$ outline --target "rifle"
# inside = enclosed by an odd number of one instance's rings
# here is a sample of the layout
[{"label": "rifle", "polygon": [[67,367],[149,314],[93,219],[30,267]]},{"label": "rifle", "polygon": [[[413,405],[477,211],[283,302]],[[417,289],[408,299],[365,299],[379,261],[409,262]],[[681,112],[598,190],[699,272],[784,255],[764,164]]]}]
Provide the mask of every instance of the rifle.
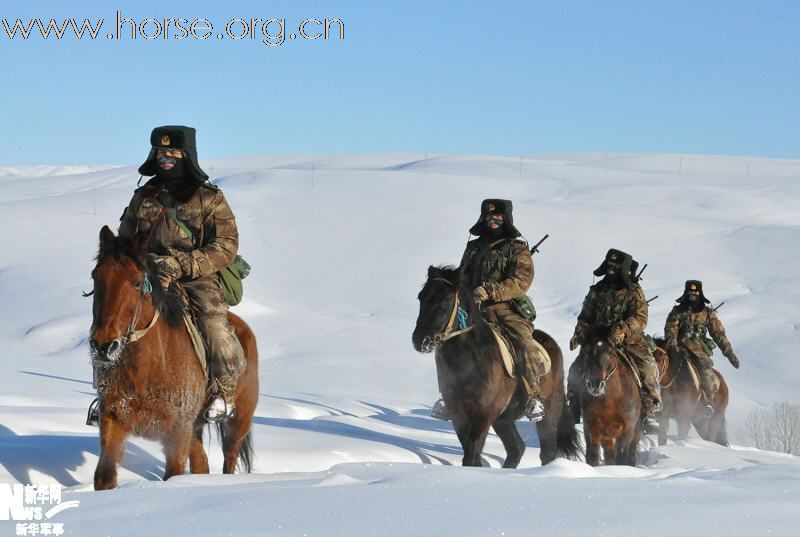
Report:
[{"label": "rifle", "polygon": [[711,311],[715,312],[725,304],[725,302],[724,301],[719,304],[719,305],[712,309],[714,310]]},{"label": "rifle", "polygon": [[648,264],[646,262],[637,275],[635,275],[635,281],[637,282],[640,280],[643,273],[646,269],[648,266]]},{"label": "rifle", "polygon": [[648,304],[653,301],[660,297],[657,295],[651,298],[646,301]]},{"label": "rifle", "polygon": [[531,249],[530,252],[531,254],[538,253],[539,253],[538,247],[549,237],[549,234],[545,234],[543,238],[536,243]]}]

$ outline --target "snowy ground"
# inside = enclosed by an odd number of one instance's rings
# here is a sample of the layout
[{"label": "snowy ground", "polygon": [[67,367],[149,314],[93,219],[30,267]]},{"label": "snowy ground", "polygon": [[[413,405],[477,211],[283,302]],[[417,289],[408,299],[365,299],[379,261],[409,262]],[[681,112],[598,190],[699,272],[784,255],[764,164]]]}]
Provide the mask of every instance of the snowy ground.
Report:
[{"label": "snowy ground", "polygon": [[[255,269],[246,283],[246,301],[235,309],[256,330],[261,358],[261,396],[254,421],[255,475],[187,477],[160,483],[164,459],[157,444],[133,439],[120,472],[121,490],[105,493],[89,492],[97,456],[97,431],[82,424],[93,393],[85,338],[91,321],[90,302],[79,294],[87,289],[100,226],[117,222],[138,178],[134,167],[99,166],[0,168],[0,223],[4,232],[0,285],[6,307],[0,326],[0,483],[61,483],[81,506],[58,515],[68,534],[81,535],[723,535],[795,535],[800,497],[800,466],[795,458],[737,447],[726,449],[692,439],[643,452],[639,468],[594,468],[564,460],[540,469],[536,436],[527,423],[519,422],[529,447],[518,471],[498,470],[504,451],[494,435],[487,444],[484,469],[458,469],[461,450],[449,424],[428,418],[429,405],[437,398],[432,356],[415,354],[410,339],[417,311],[415,298],[429,264],[457,263],[483,197],[506,197],[515,201],[515,222],[532,243],[550,233],[537,258],[533,295],[539,315],[537,324],[565,346],[594,270],[609,246],[625,249],[648,267],[643,284],[647,297],[660,296],[651,306],[650,333],[662,333],[664,320],[685,279],[701,278],[712,301],[727,303],[719,312],[743,365],[737,372],[718,356],[717,365],[731,386],[730,431],[753,407],[796,398],[800,365],[791,351],[800,343],[800,287],[795,282],[800,232],[800,161],[680,155],[575,155],[532,157],[382,155],[321,157],[248,157],[203,161],[237,213],[243,254]],[[219,472],[221,455],[215,439],[210,442],[212,471]],[[0,520],[0,537],[14,534],[14,523]]]}]

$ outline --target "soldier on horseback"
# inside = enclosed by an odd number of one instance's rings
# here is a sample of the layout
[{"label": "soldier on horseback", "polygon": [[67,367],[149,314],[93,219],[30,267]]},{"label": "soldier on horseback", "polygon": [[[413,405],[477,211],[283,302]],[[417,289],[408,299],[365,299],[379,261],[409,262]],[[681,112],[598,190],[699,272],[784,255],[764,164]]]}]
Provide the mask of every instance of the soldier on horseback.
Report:
[{"label": "soldier on horseback", "polygon": [[[595,276],[603,276],[602,280],[591,287],[584,301],[573,336],[570,341],[570,351],[582,345],[587,335],[593,330],[599,328],[611,329],[611,339],[636,364],[642,383],[645,432],[657,431],[654,413],[662,409],[657,367],[649,347],[643,337],[648,318],[648,304],[631,268],[635,262],[629,254],[610,248],[603,263],[594,272]],[[567,395],[570,407],[577,422],[580,416],[579,389],[583,376],[584,353],[583,348],[569,370]]]},{"label": "soldier on horseback", "polygon": [[[541,356],[533,341],[533,322],[536,316],[531,300],[526,294],[532,283],[534,272],[532,256],[526,241],[518,239],[522,235],[513,224],[512,202],[508,200],[489,199],[482,201],[480,218],[470,230],[470,234],[480,237],[468,243],[459,268],[462,286],[471,292],[474,302],[481,307],[487,320],[499,326],[512,343],[528,394],[525,414],[531,421],[542,421],[544,412],[539,385],[539,376],[547,372],[546,357]],[[432,416],[447,420],[447,412],[441,399],[434,404]]]},{"label": "soldier on horseback", "polygon": [[[183,126],[164,126],[153,129],[150,139],[151,147],[147,160],[139,168],[140,175],[155,176],[135,192],[130,203],[122,215],[118,233],[120,238],[135,239],[148,254],[147,262],[158,279],[157,284],[166,289],[174,282],[179,282],[186,292],[194,321],[202,335],[208,355],[210,380],[209,389],[210,403],[205,413],[207,421],[221,421],[234,414],[234,393],[237,380],[246,365],[243,349],[227,319],[229,306],[216,274],[233,262],[238,250],[238,232],[234,216],[221,190],[207,181],[208,177],[199,166],[195,138],[195,129]],[[87,423],[97,421],[97,404],[93,403]],[[98,392],[103,389],[102,381],[98,381]]]},{"label": "soldier on horseback", "polygon": [[[718,388],[718,382],[713,371],[713,363],[711,356],[716,344],[734,368],[739,368],[739,361],[726,335],[725,330],[714,309],[706,305],[711,302],[703,295],[702,282],[697,280],[687,280],[683,295],[676,300],[677,304],[668,315],[665,327],[665,342],[672,357],[685,359],[697,367],[701,381],[706,416],[710,418],[714,414],[713,404],[715,395]],[[706,336],[711,334],[711,340]]]}]

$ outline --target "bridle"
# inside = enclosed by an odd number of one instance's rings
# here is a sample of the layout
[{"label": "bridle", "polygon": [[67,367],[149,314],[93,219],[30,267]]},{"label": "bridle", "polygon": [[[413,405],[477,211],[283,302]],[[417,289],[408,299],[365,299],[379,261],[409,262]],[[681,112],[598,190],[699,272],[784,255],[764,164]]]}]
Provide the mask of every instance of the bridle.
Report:
[{"label": "bridle", "polygon": [[[434,343],[439,344],[443,343],[453,338],[468,332],[474,328],[474,324],[458,330],[454,330],[456,320],[461,301],[460,300],[460,294],[458,290],[456,290],[453,308],[448,322],[444,329],[433,336]],[[429,281],[440,281],[445,283],[451,287],[456,287],[453,283],[444,278],[433,278]]]},{"label": "bridle", "polygon": [[[153,289],[146,272],[145,272],[137,303],[135,308],[133,317],[124,336],[115,340],[120,348],[124,348],[128,343],[132,343],[137,341],[144,337],[156,324],[160,316],[159,308],[154,308],[155,312],[151,321],[145,328],[136,330],[136,327],[139,323],[141,317],[145,295],[151,294]],[[106,366],[113,365],[116,361],[100,360],[93,358],[93,362]],[[90,334],[90,345],[94,352],[99,352],[91,338],[94,333],[94,325]],[[89,296],[94,293],[86,295]]]},{"label": "bridle", "polygon": [[158,308],[154,308],[155,312],[151,321],[148,326],[139,330],[135,330],[136,325],[138,324],[141,316],[143,302],[145,295],[152,293],[152,285],[146,272],[145,272],[143,281],[133,318],[130,324],[124,339],[127,343],[135,342],[145,336],[158,320],[160,316]]},{"label": "bridle", "polygon": [[[597,387],[597,391],[600,393],[604,393],[607,387],[609,381],[613,375],[617,370],[619,363],[619,358],[615,355],[612,369],[603,379],[599,380]],[[587,384],[590,379],[586,379]]]}]

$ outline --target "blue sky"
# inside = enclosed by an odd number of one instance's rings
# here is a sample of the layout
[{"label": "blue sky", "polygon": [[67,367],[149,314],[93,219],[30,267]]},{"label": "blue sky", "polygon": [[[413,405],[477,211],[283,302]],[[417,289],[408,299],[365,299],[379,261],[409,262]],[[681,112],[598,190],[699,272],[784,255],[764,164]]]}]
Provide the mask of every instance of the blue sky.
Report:
[{"label": "blue sky", "polygon": [[389,152],[469,153],[512,155],[583,151],[729,154],[800,158],[799,110],[800,6],[797,2],[685,1],[656,2],[578,1],[296,1],[48,2],[2,2],[0,19],[104,18],[103,36],[113,29],[116,10],[140,23],[146,18],[207,18],[220,30],[230,18],[286,18],[287,35],[304,18],[340,18],[345,25],[345,40],[290,41],[268,48],[258,40],[133,40],[8,39],[0,26],[0,67],[5,76],[1,86],[0,165],[88,163],[136,164],[144,157],[151,128],[165,123],[196,126],[201,157],[264,153],[356,153]]}]

